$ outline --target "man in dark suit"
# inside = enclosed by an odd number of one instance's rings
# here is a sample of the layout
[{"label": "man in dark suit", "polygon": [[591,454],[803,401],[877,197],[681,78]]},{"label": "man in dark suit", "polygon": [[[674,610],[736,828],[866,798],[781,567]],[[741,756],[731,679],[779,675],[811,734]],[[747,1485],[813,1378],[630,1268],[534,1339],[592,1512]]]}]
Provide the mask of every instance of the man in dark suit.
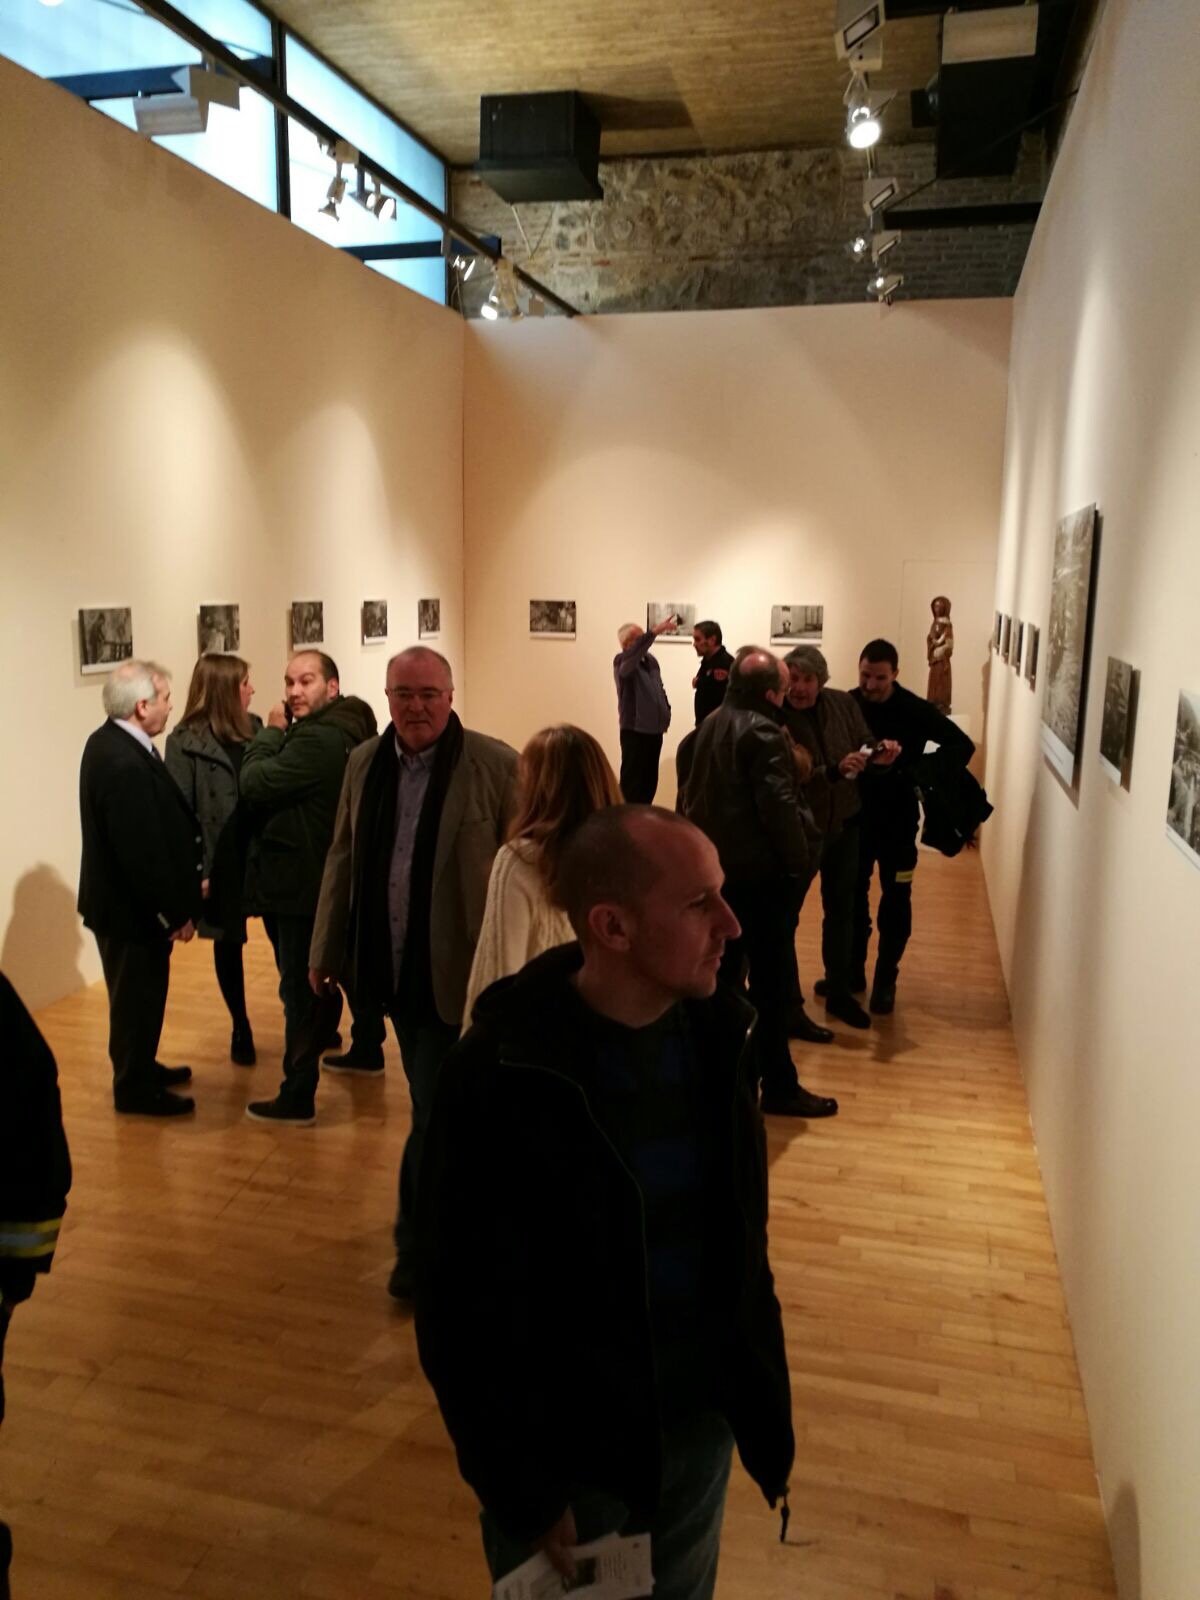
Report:
[{"label": "man in dark suit", "polygon": [[172,944],[192,939],[201,905],[202,843],[200,826],[151,741],[165,728],[172,707],[168,673],[155,663],[129,660],[117,667],[105,682],[102,699],[108,720],[88,738],[79,771],[82,847],[78,905],[83,922],[96,935],[109,997],[109,1051],[114,1073],[114,1101],[117,1111],[157,1116],[181,1115],[195,1110],[192,1098],[169,1093],[170,1086],[191,1079],[190,1067],[165,1068],[155,1059],[165,1012]]}]

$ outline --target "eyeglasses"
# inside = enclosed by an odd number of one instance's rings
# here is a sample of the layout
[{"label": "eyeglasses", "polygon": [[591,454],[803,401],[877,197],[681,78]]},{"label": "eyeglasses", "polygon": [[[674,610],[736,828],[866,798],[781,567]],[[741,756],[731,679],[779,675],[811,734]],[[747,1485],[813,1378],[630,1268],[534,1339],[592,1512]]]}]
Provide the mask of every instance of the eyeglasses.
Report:
[{"label": "eyeglasses", "polygon": [[426,688],[415,690],[399,687],[389,687],[386,691],[389,698],[400,705],[409,705],[416,701],[426,706],[431,705],[443,697],[448,692],[444,689]]}]

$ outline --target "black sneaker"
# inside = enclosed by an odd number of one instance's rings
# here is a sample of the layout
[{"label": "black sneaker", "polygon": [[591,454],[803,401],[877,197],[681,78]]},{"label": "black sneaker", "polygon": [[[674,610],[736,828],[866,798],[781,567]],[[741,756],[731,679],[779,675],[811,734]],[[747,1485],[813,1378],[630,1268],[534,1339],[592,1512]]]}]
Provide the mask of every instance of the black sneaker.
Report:
[{"label": "black sneaker", "polygon": [[233,1063],[241,1066],[250,1067],[255,1065],[257,1059],[253,1036],[249,1024],[242,1026],[235,1026],[231,1035],[230,1058]]},{"label": "black sneaker", "polygon": [[113,1099],[117,1113],[163,1118],[187,1115],[195,1111],[195,1101],[192,1097],[172,1094],[163,1089],[154,1089]]},{"label": "black sneaker", "polygon": [[[866,993],[867,985],[865,971],[860,970],[852,976],[849,986],[849,992],[853,994]],[[822,978],[814,984],[814,993],[821,998],[825,998],[831,993],[828,978]]]},{"label": "black sneaker", "polygon": [[894,1011],[895,1003],[895,984],[884,984],[876,983],[872,991],[869,1002],[870,1011],[877,1015],[890,1015]]},{"label": "black sneaker", "polygon": [[832,1117],[838,1114],[838,1102],[834,1098],[815,1095],[800,1085],[790,1094],[782,1096],[762,1096],[761,1110],[764,1115],[772,1115],[811,1119]]},{"label": "black sneaker", "polygon": [[298,1106],[279,1095],[274,1099],[249,1103],[246,1108],[246,1116],[252,1119],[272,1123],[300,1126],[312,1126],[316,1120],[314,1106]]},{"label": "black sneaker", "polygon": [[382,1074],[384,1070],[384,1059],[382,1050],[365,1051],[353,1045],[343,1053],[324,1056],[322,1060],[323,1067],[330,1072],[374,1076]]},{"label": "black sneaker", "polygon": [[827,995],[825,999],[825,1008],[827,1015],[835,1018],[856,1029],[866,1029],[870,1027],[870,1018],[865,1010],[850,994],[838,996]]}]

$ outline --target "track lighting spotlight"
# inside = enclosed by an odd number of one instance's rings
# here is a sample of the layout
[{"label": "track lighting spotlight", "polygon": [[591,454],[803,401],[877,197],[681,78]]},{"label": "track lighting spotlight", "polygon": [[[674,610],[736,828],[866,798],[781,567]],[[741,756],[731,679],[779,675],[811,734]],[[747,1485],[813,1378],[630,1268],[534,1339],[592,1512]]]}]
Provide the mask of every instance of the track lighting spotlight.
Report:
[{"label": "track lighting spotlight", "polygon": [[860,232],[851,239],[847,247],[850,255],[856,261],[864,261],[871,248],[870,236],[864,232]]},{"label": "track lighting spotlight", "polygon": [[867,217],[872,219],[896,199],[900,192],[899,180],[893,177],[883,177],[871,174],[863,183],[863,210]]},{"label": "track lighting spotlight", "polygon": [[835,42],[838,58],[844,58],[862,49],[867,40],[875,36],[887,21],[884,0],[837,0]]},{"label": "track lighting spotlight", "polygon": [[894,249],[899,242],[901,235],[899,230],[892,229],[879,231],[872,237],[871,246],[871,254],[873,262],[877,264]]},{"label": "track lighting spotlight", "polygon": [[495,287],[480,309],[480,313],[483,318],[490,321],[499,320],[500,310]]},{"label": "track lighting spotlight", "polygon": [[341,163],[339,160],[335,176],[328,186],[325,204],[319,208],[319,215],[329,216],[335,221],[339,220],[338,207],[345,195],[346,187],[346,181],[341,174]]},{"label": "track lighting spotlight", "polygon": [[863,76],[857,72],[853,72],[844,99],[848,111],[846,130],[847,140],[854,149],[866,150],[877,144],[882,134],[882,128],[872,95]]},{"label": "track lighting spotlight", "polygon": [[137,132],[149,137],[206,131],[210,104],[217,104],[236,110],[240,108],[240,86],[235,78],[217,69],[209,58],[203,64],[183,67],[171,75],[180,92],[144,94],[136,95],[133,104]]},{"label": "track lighting spotlight", "polygon": [[869,284],[869,291],[877,300],[881,304],[891,305],[896,292],[902,286],[904,279],[902,275],[896,274],[889,275],[879,269],[872,277]]}]

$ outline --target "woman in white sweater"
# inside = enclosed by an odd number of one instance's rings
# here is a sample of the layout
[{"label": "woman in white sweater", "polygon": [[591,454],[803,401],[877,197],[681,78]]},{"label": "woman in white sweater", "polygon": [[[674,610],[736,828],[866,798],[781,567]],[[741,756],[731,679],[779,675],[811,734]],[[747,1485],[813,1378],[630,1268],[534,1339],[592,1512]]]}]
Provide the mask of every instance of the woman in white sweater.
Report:
[{"label": "woman in white sweater", "polygon": [[463,1027],[469,1027],[476,999],[491,983],[516,972],[538,954],[575,938],[565,913],[556,902],[556,876],[563,848],[570,835],[589,814],[602,807],[622,803],[614,772],[596,739],[576,726],[564,724],[543,729],[529,740],[519,756],[517,812],[507,841],[497,853],[490,876],[485,913],[469,981]]}]

